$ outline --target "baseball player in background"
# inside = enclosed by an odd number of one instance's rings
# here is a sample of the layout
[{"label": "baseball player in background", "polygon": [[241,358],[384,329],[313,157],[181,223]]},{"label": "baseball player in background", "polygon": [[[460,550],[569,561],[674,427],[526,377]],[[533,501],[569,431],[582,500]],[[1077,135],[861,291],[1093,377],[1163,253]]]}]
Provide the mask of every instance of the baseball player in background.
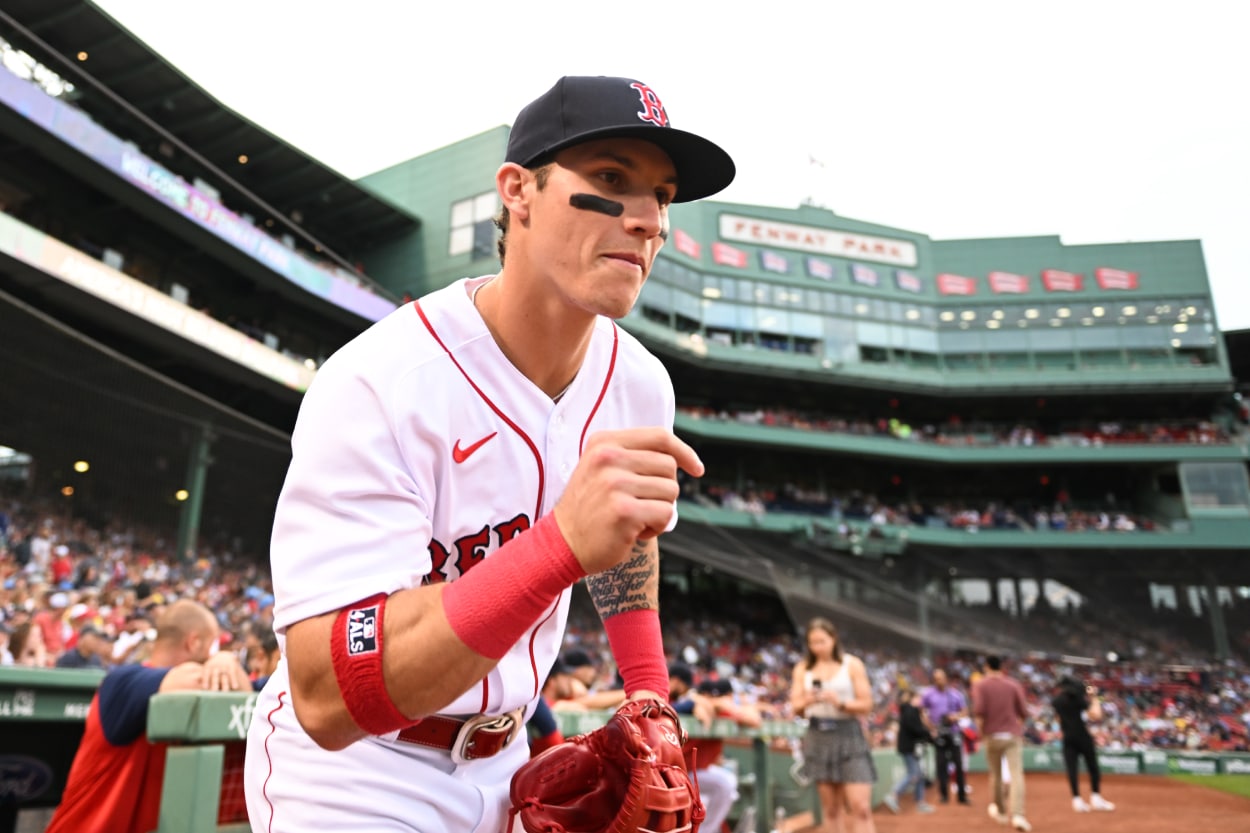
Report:
[{"label": "baseball player in background", "polygon": [[701,476],[704,467],[693,450],[671,433],[675,396],[663,365],[612,321],[629,313],[668,233],[668,204],[712,195],[733,180],[734,164],[721,147],[673,127],[656,92],[638,80],[568,76],[519,112],[509,136],[505,163],[497,170],[501,269],[496,275],[464,279],[401,307],[347,344],[323,365],[304,399],[293,435],[293,458],[276,510],[271,555],[275,594],[274,626],[282,640],[282,659],[259,697],[248,740],[246,775],[249,818],[256,831],[499,831],[505,828],[510,777],[529,756],[522,729],[561,646],[572,584],[585,576],[629,698],[667,701],[668,677],[658,621],[658,535],[676,523],[677,468]]}]

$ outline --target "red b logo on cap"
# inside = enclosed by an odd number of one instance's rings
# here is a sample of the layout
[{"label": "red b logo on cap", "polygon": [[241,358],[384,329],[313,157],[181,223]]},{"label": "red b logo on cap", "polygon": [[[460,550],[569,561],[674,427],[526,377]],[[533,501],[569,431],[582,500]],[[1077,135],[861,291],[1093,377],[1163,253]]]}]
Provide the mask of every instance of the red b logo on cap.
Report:
[{"label": "red b logo on cap", "polygon": [[639,82],[634,82],[630,86],[638,91],[644,110],[637,114],[641,120],[649,122],[659,127],[668,127],[669,121],[661,101],[652,88]]}]

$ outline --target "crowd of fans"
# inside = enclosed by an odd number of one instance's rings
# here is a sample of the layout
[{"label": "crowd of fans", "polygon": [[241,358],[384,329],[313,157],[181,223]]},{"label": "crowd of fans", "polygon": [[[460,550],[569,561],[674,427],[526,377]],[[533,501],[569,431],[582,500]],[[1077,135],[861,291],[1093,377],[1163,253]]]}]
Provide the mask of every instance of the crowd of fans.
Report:
[{"label": "crowd of fans", "polygon": [[15,504],[0,505],[0,663],[34,667],[108,668],[118,664],[143,661],[155,636],[154,625],[162,606],[180,598],[194,598],[216,613],[222,632],[221,648],[254,653],[263,633],[271,633],[273,595],[266,568],[262,560],[226,550],[202,552],[193,562],[183,563],[174,558],[174,541],[156,532],[120,524],[93,525],[39,506]]},{"label": "crowd of fans", "polygon": [[1233,442],[1233,438],[1224,428],[1210,420],[1083,421],[1066,424],[1061,422],[1050,426],[1012,422],[965,421],[956,415],[941,423],[927,423],[917,426],[896,418],[875,418],[843,417],[776,408],[731,411],[687,406],[678,409],[680,413],[699,419],[812,431],[879,437],[954,446],[1062,446],[1099,447],[1116,444],[1180,443],[1207,445]]},{"label": "crowd of fans", "polygon": [[742,489],[713,482],[692,484],[685,491],[685,496],[698,502],[760,517],[769,513],[796,513],[828,518],[840,534],[892,526],[953,528],[973,532],[980,530],[1087,531],[1127,532],[1156,530],[1158,526],[1152,518],[1127,511],[1112,502],[1102,506],[1076,507],[1062,494],[1053,504],[1045,505],[1021,501],[1012,505],[989,498],[975,504],[951,501],[887,503],[874,495],[854,491],[838,494],[802,488],[794,484],[783,484],[776,488],[752,484]]},{"label": "crowd of fans", "polygon": [[[171,541],[153,532],[112,523],[99,527],[37,507],[0,504],[0,663],[32,667],[101,668],[143,660],[160,607],[178,598],[194,598],[215,611],[222,628],[222,648],[251,653],[271,631],[273,595],[263,559],[225,549],[202,553],[189,564],[176,561]],[[1049,703],[1058,679],[1074,672],[1102,691],[1107,718],[1093,729],[1101,746],[1112,749],[1250,750],[1250,638],[1234,646],[1241,659],[1219,663],[1203,660],[1201,650],[1176,638],[1171,628],[1134,627],[1132,632],[1116,632],[1112,619],[1095,619],[1073,611],[1033,610],[1024,618],[994,611],[1005,626],[1044,628],[1063,635],[1070,654],[1092,657],[1079,663],[1047,653],[1015,658],[1009,668],[1029,691],[1029,741],[1045,745],[1058,741],[1058,724]],[[737,697],[776,719],[789,719],[788,690],[791,670],[802,654],[796,629],[784,616],[764,619],[745,602],[740,612],[722,598],[708,619],[693,616],[665,618],[665,640],[669,655],[694,667],[700,680],[727,680]],[[934,667],[944,667],[956,685],[966,686],[977,668],[977,657],[957,653],[923,661],[918,647],[882,642],[857,642],[854,629],[847,628],[846,647],[866,662],[879,704],[868,721],[873,742],[884,747],[893,744],[895,693],[902,687],[923,687]],[[575,604],[566,644],[598,658],[605,685],[613,674],[605,637],[592,610]],[[1186,665],[1169,664],[1168,658],[1194,658]]]}]

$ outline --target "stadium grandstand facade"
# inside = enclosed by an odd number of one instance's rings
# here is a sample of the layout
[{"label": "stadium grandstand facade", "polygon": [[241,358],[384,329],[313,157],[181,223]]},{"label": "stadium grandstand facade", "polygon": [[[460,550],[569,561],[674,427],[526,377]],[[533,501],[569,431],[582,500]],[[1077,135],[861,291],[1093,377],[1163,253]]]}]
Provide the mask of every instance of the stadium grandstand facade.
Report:
[{"label": "stadium grandstand facade", "polygon": [[[1064,651],[1063,635],[1027,621],[1071,605],[1095,616],[1163,621],[1218,657],[1250,652],[1250,498],[1247,463],[1244,357],[1231,356],[1219,329],[1199,241],[1068,246],[1057,237],[940,241],[921,233],[845,218],[812,204],[790,209],[706,201],[674,206],[672,235],[625,327],[666,361],[678,395],[677,429],[708,463],[708,477],[685,484],[681,525],[666,541],[666,586],[696,595],[727,586],[780,600],[796,622],[818,610],[877,635],[940,649]],[[83,0],[11,0],[0,14],[0,348],[5,370],[0,446],[11,447],[8,490],[62,497],[75,512],[164,523],[188,551],[205,539],[261,556],[299,398],[326,355],[409,297],[497,268],[493,171],[502,160],[509,130],[503,126],[351,182],[218,103],[92,4]],[[1021,627],[1004,629],[1001,610],[1014,610]]]}]

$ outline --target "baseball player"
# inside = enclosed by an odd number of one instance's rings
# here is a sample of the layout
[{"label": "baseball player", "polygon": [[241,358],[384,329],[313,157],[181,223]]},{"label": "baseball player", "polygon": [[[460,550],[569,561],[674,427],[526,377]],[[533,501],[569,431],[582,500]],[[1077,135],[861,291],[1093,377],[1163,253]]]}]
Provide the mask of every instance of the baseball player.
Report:
[{"label": "baseball player", "polygon": [[718,145],[672,127],[656,91],[635,79],[567,76],[521,111],[511,130],[504,164],[497,170],[501,268],[496,275],[465,279],[406,304],[347,344],[323,365],[303,402],[293,436],[293,459],[277,507],[271,547],[276,627],[284,656],[259,697],[248,741],[246,782],[250,822],[256,831],[500,831],[507,824],[509,778],[529,756],[522,729],[562,643],[571,585],[585,576],[629,698],[666,700],[668,676],[657,616],[658,535],[676,523],[677,468],[698,477],[704,469],[694,451],[671,433],[675,396],[663,365],[613,322],[630,311],[668,233],[668,204],[712,195],[733,180],[734,163]]}]

